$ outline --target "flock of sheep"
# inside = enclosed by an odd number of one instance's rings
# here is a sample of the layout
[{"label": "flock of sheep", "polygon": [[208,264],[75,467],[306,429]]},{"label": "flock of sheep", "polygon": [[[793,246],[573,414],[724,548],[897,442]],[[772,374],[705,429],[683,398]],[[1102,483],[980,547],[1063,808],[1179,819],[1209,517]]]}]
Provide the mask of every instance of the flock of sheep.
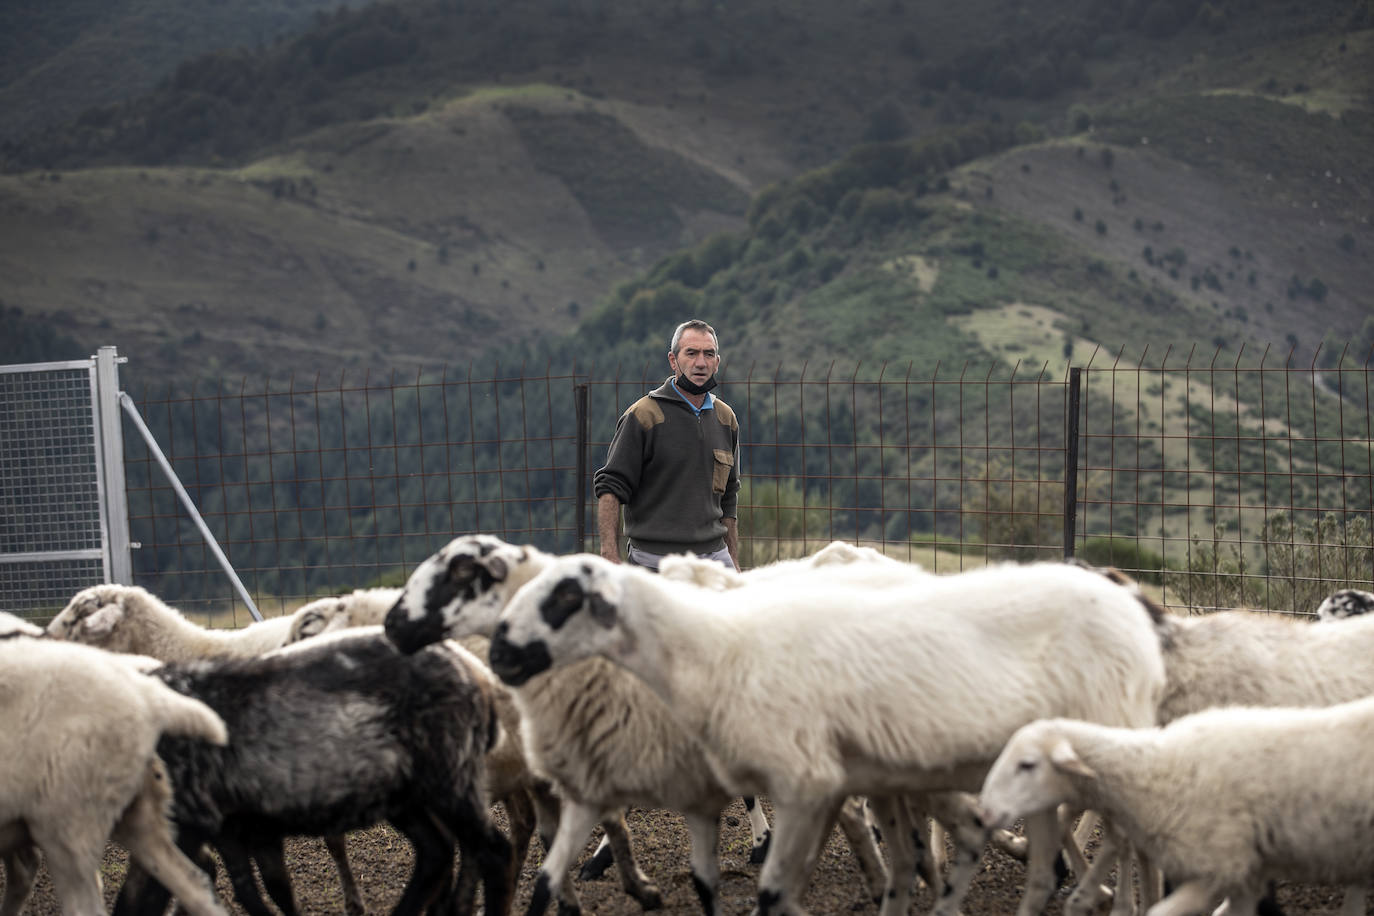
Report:
[{"label": "flock of sheep", "polygon": [[[1166,613],[1119,573],[1066,563],[1011,564],[942,576],[839,541],[808,557],[738,573],[689,556],[665,559],[660,576],[591,555],[556,556],[484,535],[463,535],[420,563],[403,588],[357,590],[239,630],[203,629],[138,586],[102,585],[80,591],[44,631],[0,612],[0,729],[27,739],[0,744],[0,848],[6,879],[0,916],[22,913],[42,855],[68,916],[105,913],[98,866],[111,839],[131,852],[115,913],[163,914],[172,895],[191,916],[224,916],[211,882],[216,851],[240,905],[253,916],[271,916],[253,872],[281,914],[298,913],[282,849],[285,836],[323,836],[338,868],[346,913],[365,910],[345,851],[344,834],[386,820],[411,841],[416,862],[395,913],[470,913],[508,913],[533,833],[545,846],[528,913],[581,911],[570,869],[598,823],[606,837],[586,871],[613,863],[625,890],[647,910],[662,905],[661,893],[638,866],[623,815],[629,805],[680,811],[691,835],[691,879],[707,916],[719,913],[718,825],[724,806],[743,795],[755,837],[759,914],[796,913],[823,842],[840,825],[883,916],[908,913],[915,879],[932,886],[938,916],[956,915],[990,841],[1027,861],[1018,916],[1041,913],[1068,865],[1076,879],[1065,913],[1136,912],[1159,916],[1255,913],[1274,880],[1347,886],[1344,916],[1364,913],[1364,887],[1374,872],[1374,773],[1365,766],[1374,731],[1374,595],[1345,589],[1321,604],[1318,624],[1239,610],[1191,617]],[[510,831],[495,828],[488,805],[503,805]],[[754,798],[771,800],[771,830]]]}]

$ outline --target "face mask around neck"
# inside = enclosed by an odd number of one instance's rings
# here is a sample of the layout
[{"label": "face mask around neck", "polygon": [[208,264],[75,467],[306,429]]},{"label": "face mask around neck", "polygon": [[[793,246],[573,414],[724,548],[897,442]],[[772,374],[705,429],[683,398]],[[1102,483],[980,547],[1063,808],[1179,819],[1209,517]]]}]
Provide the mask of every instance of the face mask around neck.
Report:
[{"label": "face mask around neck", "polygon": [[675,379],[675,383],[678,388],[683,391],[695,395],[701,395],[705,394],[717,386],[717,381],[714,375],[708,378],[704,384],[699,385],[689,380],[683,375],[678,375]]}]

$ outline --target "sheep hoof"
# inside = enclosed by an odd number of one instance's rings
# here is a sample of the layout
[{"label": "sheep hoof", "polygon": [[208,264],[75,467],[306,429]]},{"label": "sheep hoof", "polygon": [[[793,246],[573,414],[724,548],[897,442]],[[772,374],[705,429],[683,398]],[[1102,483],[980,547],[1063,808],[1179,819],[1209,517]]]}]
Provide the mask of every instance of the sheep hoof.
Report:
[{"label": "sheep hoof", "polygon": [[585,881],[597,880],[603,878],[607,870],[614,860],[613,852],[608,844],[597,851],[594,855],[582,865],[579,871],[579,879]]},{"label": "sheep hoof", "polygon": [[663,908],[663,898],[658,888],[652,885],[646,885],[631,893],[643,910],[656,910]]},{"label": "sheep hoof", "polygon": [[581,911],[580,906],[570,903],[566,901],[560,900],[556,909],[557,916],[581,916]]},{"label": "sheep hoof", "polygon": [[764,835],[763,841],[752,847],[750,852],[749,859],[749,864],[762,864],[765,860],[767,852],[771,842],[771,830]]}]

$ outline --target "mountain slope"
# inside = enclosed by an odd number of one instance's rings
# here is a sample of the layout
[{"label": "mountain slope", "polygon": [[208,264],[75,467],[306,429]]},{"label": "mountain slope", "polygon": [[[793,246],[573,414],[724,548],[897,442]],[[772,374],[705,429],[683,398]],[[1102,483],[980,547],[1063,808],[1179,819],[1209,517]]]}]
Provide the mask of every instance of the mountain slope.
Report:
[{"label": "mountain slope", "polygon": [[4,146],[11,172],[0,179],[0,301],[71,335],[83,348],[111,342],[153,372],[324,372],[343,366],[456,366],[476,358],[548,358],[555,338],[586,318],[578,359],[644,358],[673,321],[694,310],[731,329],[732,353],[763,361],[787,357],[941,360],[985,355],[994,345],[963,318],[1018,303],[1052,309],[1067,336],[1111,347],[1150,334],[1198,343],[1302,343],[1305,357],[1326,334],[1356,336],[1369,308],[1372,17],[1366,5],[1160,2],[1112,8],[1070,0],[1035,10],[982,0],[954,11],[897,2],[847,9],[816,3],[428,3],[418,0],[338,14],[305,35],[256,52],[220,53],[188,62],[155,93]]}]

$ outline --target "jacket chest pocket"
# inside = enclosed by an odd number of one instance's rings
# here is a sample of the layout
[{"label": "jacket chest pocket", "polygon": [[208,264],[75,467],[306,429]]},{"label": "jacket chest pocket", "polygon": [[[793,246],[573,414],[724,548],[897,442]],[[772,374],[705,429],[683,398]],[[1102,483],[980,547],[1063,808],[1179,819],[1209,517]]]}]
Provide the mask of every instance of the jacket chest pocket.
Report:
[{"label": "jacket chest pocket", "polygon": [[713,467],[712,488],[714,493],[724,493],[733,463],[733,453],[727,450],[713,449]]}]

